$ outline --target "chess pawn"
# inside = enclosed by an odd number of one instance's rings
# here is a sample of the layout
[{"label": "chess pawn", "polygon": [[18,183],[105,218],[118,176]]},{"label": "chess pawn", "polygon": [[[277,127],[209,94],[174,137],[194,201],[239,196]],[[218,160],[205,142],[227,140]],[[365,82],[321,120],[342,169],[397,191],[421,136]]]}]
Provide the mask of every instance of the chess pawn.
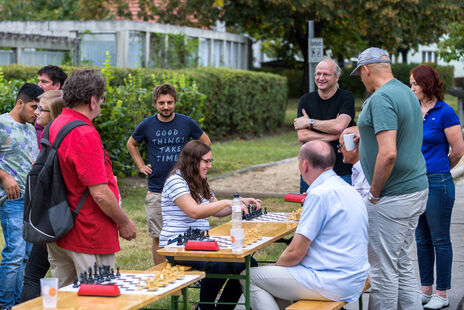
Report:
[{"label": "chess pawn", "polygon": [[182,266],[180,267],[179,268],[179,278],[183,278],[185,274],[185,271],[183,266]]}]

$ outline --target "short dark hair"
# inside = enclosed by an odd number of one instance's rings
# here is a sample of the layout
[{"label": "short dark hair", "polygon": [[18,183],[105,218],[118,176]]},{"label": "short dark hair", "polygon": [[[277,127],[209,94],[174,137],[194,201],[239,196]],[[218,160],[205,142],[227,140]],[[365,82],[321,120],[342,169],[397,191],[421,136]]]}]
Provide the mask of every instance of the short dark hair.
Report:
[{"label": "short dark hair", "polygon": [[315,151],[315,147],[303,147],[300,152],[301,158],[308,161],[312,168],[318,169],[322,169],[333,168],[336,158],[335,153],[332,147],[328,143],[320,141],[320,143],[326,144],[326,151],[321,152],[319,151]]},{"label": "short dark hair", "polygon": [[440,100],[444,100],[444,95],[443,84],[440,79],[440,75],[435,69],[428,65],[422,64],[412,69],[410,73],[414,78],[417,84],[421,87],[424,94],[428,99],[432,99],[434,97]]},{"label": "short dark hair", "polygon": [[22,86],[18,92],[18,94],[16,100],[17,102],[20,98],[24,103],[26,103],[33,101],[39,102],[39,96],[44,92],[42,88],[40,88],[37,84],[27,83]]},{"label": "short dark hair", "polygon": [[99,70],[93,69],[75,69],[66,80],[63,86],[63,97],[66,107],[71,108],[83,104],[89,104],[92,96],[96,96],[98,98],[102,97],[105,91],[106,81],[104,77]]},{"label": "short dark hair", "polygon": [[67,77],[66,73],[59,67],[54,65],[48,65],[43,67],[39,70],[37,74],[40,76],[40,75],[45,74],[49,77],[53,84],[54,86],[56,83],[60,83],[60,89],[62,88]]},{"label": "short dark hair", "polygon": [[175,88],[175,87],[168,83],[164,83],[155,87],[153,93],[153,103],[156,104],[158,98],[162,95],[167,95],[167,94],[171,95],[174,99],[174,103],[178,102],[177,101],[177,92]]}]

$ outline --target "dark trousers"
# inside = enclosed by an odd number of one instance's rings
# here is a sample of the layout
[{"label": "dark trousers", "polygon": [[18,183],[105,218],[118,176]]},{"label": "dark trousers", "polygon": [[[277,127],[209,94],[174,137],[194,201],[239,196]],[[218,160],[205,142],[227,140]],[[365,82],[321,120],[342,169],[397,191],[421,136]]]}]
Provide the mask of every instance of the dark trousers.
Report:
[{"label": "dark trousers", "polygon": [[21,295],[21,303],[37,297],[41,296],[40,285],[40,279],[45,277],[50,267],[48,259],[48,254],[47,249],[45,245],[34,244],[28,261],[25,270],[23,287]]},{"label": "dark trousers", "polygon": [[[183,265],[190,266],[198,270],[203,271],[207,274],[240,274],[246,267],[245,263],[219,262],[184,261],[176,261],[176,263]],[[214,302],[226,279],[217,279],[205,278],[201,281],[200,296],[200,302]],[[218,301],[219,302],[237,302],[242,294],[242,289],[238,280],[229,279],[226,284]],[[229,309],[234,309],[236,305],[228,305],[200,304],[200,310]],[[253,267],[257,266],[257,262],[251,257],[251,266]]]}]

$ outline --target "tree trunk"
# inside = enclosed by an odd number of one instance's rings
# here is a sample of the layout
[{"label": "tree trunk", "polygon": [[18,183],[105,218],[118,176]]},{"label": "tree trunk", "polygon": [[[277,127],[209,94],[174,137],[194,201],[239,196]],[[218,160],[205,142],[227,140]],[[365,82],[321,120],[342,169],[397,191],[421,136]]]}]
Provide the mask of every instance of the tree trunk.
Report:
[{"label": "tree trunk", "polygon": [[402,56],[402,63],[407,64],[407,60],[408,54],[409,49],[405,48],[400,48],[400,52]]},{"label": "tree trunk", "polygon": [[343,69],[345,67],[344,56],[342,54],[338,54],[337,58],[337,62],[339,66],[339,67]]}]

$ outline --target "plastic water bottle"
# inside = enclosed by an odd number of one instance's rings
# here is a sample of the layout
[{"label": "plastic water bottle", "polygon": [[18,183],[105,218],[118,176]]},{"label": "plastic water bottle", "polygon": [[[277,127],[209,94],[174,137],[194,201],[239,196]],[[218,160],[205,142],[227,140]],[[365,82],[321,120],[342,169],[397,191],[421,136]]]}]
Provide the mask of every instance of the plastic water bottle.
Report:
[{"label": "plastic water bottle", "polygon": [[232,216],[231,220],[232,224],[232,228],[242,228],[242,214],[241,209],[242,211],[241,204],[242,204],[238,194],[234,194],[234,196],[232,202]]}]

